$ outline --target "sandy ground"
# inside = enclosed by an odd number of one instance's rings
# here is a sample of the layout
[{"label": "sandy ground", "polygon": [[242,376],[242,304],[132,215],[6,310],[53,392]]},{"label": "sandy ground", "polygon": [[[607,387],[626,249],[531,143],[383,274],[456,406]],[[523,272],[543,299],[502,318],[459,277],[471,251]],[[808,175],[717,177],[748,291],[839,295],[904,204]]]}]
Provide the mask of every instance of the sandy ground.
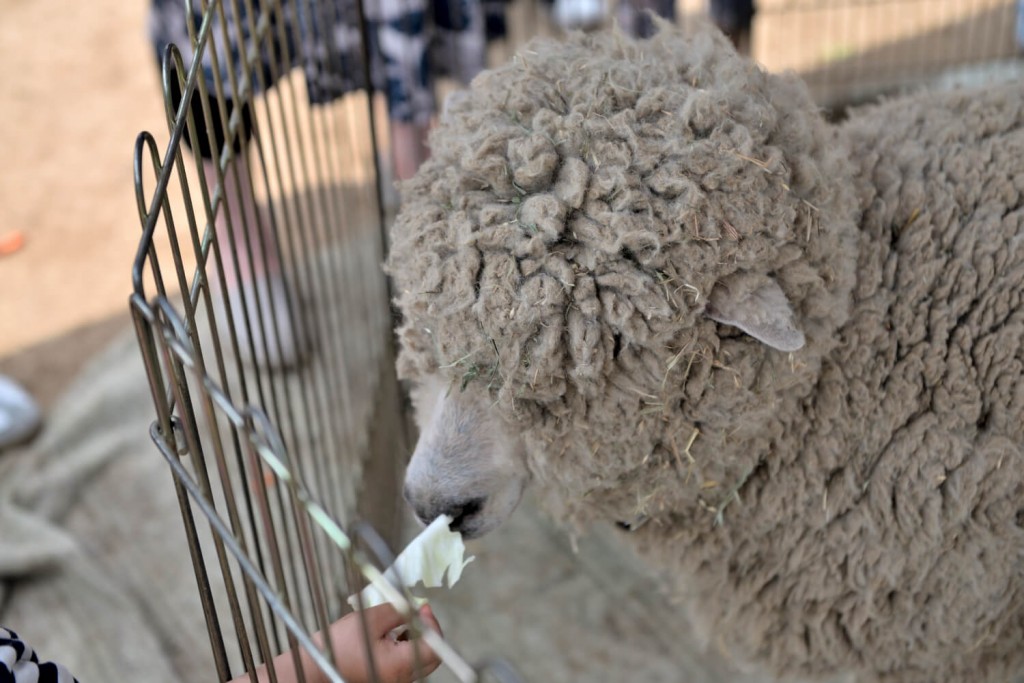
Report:
[{"label": "sandy ground", "polygon": [[0,59],[5,64],[0,99],[0,232],[19,230],[26,236],[24,249],[0,259],[0,370],[22,379],[48,406],[81,364],[128,322],[129,272],[140,232],[132,183],[132,145],[138,130],[165,130],[156,67],[145,37],[145,2],[115,2],[67,3],[60,0],[0,0]]}]

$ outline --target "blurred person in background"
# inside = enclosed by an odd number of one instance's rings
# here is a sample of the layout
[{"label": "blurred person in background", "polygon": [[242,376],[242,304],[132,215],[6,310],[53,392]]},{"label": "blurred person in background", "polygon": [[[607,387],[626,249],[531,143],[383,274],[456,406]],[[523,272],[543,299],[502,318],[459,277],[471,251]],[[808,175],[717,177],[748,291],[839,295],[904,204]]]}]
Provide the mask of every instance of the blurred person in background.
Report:
[{"label": "blurred person in background", "polygon": [[[259,14],[261,0],[224,0],[211,22],[212,39],[202,57],[202,71],[209,98],[210,129],[206,129],[202,97],[197,90],[190,103],[198,128],[195,140],[186,135],[185,142],[201,158],[206,184],[212,190],[219,180],[219,159],[230,141],[235,155],[223,172],[225,204],[215,217],[215,228],[233,324],[241,351],[263,367],[290,367],[299,361],[302,349],[290,325],[291,302],[282,276],[281,252],[268,210],[256,204],[251,173],[242,151],[256,132],[250,98],[285,75],[278,70],[290,67],[303,68],[310,105],[325,105],[371,84],[387,98],[393,175],[399,180],[409,179],[428,156],[427,134],[437,109],[433,85],[438,77],[448,76],[465,85],[485,66],[487,41],[504,37],[505,0],[365,0],[361,11],[357,0],[284,0],[269,12],[269,27],[259,45],[255,74],[247,71],[243,57],[255,41],[251,31]],[[151,0],[149,34],[159,63],[170,43],[178,46],[187,70],[194,60],[189,29],[197,36],[204,16],[201,0]],[[177,75],[171,74],[172,105],[176,110],[182,97]],[[236,136],[228,136],[228,123],[237,108],[240,122]],[[222,112],[213,93],[219,79],[226,98]],[[364,56],[363,23],[369,64]],[[219,288],[219,278],[211,277],[212,288]],[[250,261],[248,245],[256,258]],[[244,94],[237,98],[232,88]]]},{"label": "blurred person in background", "polygon": [[710,0],[709,11],[712,22],[728,37],[741,55],[751,55],[751,39],[753,18],[756,12],[754,0]]},{"label": "blurred person in background", "polygon": [[622,29],[635,37],[642,38],[650,38],[655,32],[654,15],[674,23],[677,17],[675,0],[620,0],[617,15],[617,19]]},{"label": "blurred person in background", "polygon": [[[673,23],[677,21],[676,0],[618,0],[614,12],[617,23],[623,31],[635,37],[648,38],[655,33],[654,15]],[[711,20],[732,42],[741,54],[749,55],[751,48],[751,30],[755,11],[754,0],[709,0],[708,10]],[[614,0],[541,0],[549,5],[553,21],[564,30],[595,30],[605,25],[613,11],[611,4]]]}]

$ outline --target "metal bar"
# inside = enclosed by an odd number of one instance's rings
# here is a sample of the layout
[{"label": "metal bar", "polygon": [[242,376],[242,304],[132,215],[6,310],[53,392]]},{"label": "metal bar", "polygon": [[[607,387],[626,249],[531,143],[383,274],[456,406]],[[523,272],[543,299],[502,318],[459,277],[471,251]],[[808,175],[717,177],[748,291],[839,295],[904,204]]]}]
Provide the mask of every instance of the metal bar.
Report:
[{"label": "metal bar", "polygon": [[[172,476],[176,494],[181,512],[188,545],[205,618],[219,680],[226,681],[231,676],[224,642],[212,593],[211,585],[189,500],[180,477]],[[170,459],[178,457],[174,449],[168,446],[158,429],[151,429],[151,437],[164,457]],[[157,423],[153,422],[153,427],[157,428]]]},{"label": "metal bar", "polygon": [[[270,504],[264,488],[259,488],[257,499],[259,506],[260,515],[264,525],[263,531],[267,536],[272,565],[279,585],[283,604],[290,609],[291,601],[287,583],[287,577],[279,549],[279,544]],[[262,469],[262,464],[252,445],[251,440],[246,439],[246,454],[254,469]],[[288,641],[293,653],[293,662],[301,678],[305,675],[300,671],[300,665],[294,639],[288,635]],[[249,427],[255,430],[250,421]]]},{"label": "metal bar", "polygon": [[[250,42],[245,44],[241,22],[235,22],[238,42],[245,45],[247,58],[241,63],[247,83],[254,80],[261,91],[265,93],[269,85],[263,77],[263,68],[252,69],[254,64],[261,64],[261,44],[270,34],[271,23],[265,10],[257,13],[252,4],[246,1],[245,14],[249,28]],[[269,237],[279,268],[277,275],[285,289],[289,311],[279,313],[275,308],[274,296],[270,296],[271,311],[270,315],[274,338],[281,344],[283,316],[287,314],[289,323],[294,330],[294,309],[298,304],[294,291],[283,272],[283,252],[272,205],[271,203],[271,233]],[[277,423],[287,428],[292,446],[296,450],[300,450],[299,433],[288,385],[279,386],[273,375],[268,373],[267,385],[271,401],[269,408],[274,413]],[[269,182],[267,156],[264,146],[263,126],[255,118],[252,123],[254,148],[259,159],[264,185],[268,195],[268,201],[272,203],[272,192]],[[257,238],[264,274],[263,282],[269,296],[272,287],[270,263],[266,244],[262,230],[257,229]],[[298,590],[298,577],[300,573],[293,555],[289,553],[293,560],[291,564],[294,590]],[[251,158],[247,147],[243,147],[242,152],[246,168],[251,168]],[[269,336],[265,320],[261,320],[261,336],[266,340]],[[232,0],[231,5],[235,17],[240,16],[240,7],[236,0]],[[283,500],[278,500],[278,507],[283,516],[286,507]],[[269,135],[273,136],[273,129],[267,120]],[[290,548],[290,535],[286,533],[285,536]],[[300,390],[300,397],[305,394]]]}]

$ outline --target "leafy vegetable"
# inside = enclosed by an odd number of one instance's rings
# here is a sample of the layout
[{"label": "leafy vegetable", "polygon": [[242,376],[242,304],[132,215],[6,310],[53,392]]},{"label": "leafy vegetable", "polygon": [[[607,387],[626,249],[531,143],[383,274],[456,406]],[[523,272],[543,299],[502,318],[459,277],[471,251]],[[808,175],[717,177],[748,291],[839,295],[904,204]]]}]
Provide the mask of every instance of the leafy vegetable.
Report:
[{"label": "leafy vegetable", "polygon": [[[421,583],[427,588],[442,587],[452,588],[460,578],[463,570],[474,558],[464,558],[465,548],[461,535],[448,529],[453,518],[442,515],[436,519],[408,544],[396,559],[393,565],[384,572],[384,577],[395,586],[405,586],[411,588]],[[367,608],[389,602],[376,585],[371,584],[362,591],[363,607]],[[355,609],[360,608],[356,596],[348,597],[348,603]],[[414,604],[418,607],[426,602],[426,598],[417,598]]]}]

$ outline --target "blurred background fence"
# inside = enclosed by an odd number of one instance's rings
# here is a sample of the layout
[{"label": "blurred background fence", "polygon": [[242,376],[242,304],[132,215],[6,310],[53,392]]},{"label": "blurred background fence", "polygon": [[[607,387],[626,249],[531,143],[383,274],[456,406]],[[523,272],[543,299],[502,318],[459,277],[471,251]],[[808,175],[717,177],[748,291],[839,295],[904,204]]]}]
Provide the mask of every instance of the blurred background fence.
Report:
[{"label": "blurred background fence", "polygon": [[968,73],[967,67],[978,67],[973,72],[975,82],[993,78],[1021,78],[1019,56],[1024,46],[1019,23],[1024,6],[1016,0],[760,0],[753,27],[753,57],[770,70],[794,69],[805,78],[818,102],[829,105],[859,102],[882,93],[934,83],[945,75]]}]

